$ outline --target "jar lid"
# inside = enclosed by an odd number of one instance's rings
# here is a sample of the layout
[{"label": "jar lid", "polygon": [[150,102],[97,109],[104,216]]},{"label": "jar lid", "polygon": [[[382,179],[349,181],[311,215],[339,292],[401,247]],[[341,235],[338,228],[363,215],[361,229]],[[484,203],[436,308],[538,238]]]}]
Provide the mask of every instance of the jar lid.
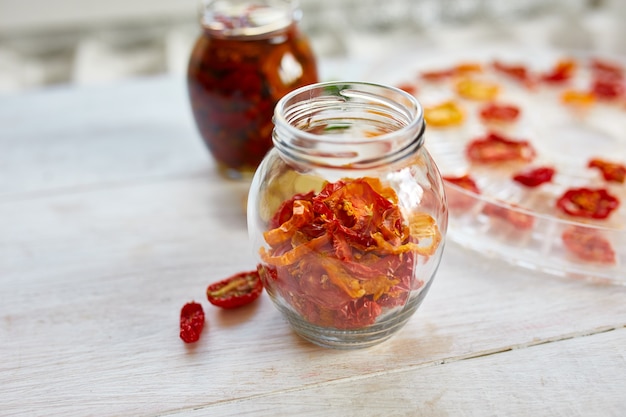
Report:
[{"label": "jar lid", "polygon": [[229,37],[252,37],[269,34],[287,28],[296,18],[297,9],[293,7],[292,2],[287,0],[211,0],[204,2],[201,17],[202,26],[216,36]]}]

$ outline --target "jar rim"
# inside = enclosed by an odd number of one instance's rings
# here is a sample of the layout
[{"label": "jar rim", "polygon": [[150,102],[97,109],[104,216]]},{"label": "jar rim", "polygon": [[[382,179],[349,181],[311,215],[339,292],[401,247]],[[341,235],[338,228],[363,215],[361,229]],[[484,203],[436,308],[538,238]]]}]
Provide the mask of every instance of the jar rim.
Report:
[{"label": "jar rim", "polygon": [[249,39],[266,37],[285,30],[300,19],[301,13],[297,2],[293,0],[203,0],[200,5],[200,21],[204,30],[217,37],[230,38],[242,38]]},{"label": "jar rim", "polygon": [[291,159],[338,167],[353,166],[369,167],[400,160],[423,146],[425,125],[422,106],[414,96],[403,90],[389,85],[358,81],[331,81],[312,84],[295,89],[281,98],[275,107],[273,140],[275,148]]}]

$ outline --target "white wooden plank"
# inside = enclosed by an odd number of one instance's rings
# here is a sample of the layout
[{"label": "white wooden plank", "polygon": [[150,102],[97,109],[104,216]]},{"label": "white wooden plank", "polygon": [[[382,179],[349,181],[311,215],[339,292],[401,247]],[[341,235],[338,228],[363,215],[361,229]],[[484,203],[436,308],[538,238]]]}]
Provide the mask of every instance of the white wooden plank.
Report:
[{"label": "white wooden plank", "polygon": [[121,415],[158,414],[308,387],[344,379],[365,377],[500,351],[624,326],[626,322],[625,288],[598,286],[531,273],[497,262],[487,261],[450,244],[437,279],[421,310],[395,338],[382,345],[364,351],[346,352],[327,350],[306,344],[292,333],[264,294],[260,302],[240,311],[224,312],[206,306],[208,327],[198,345],[189,349],[177,338],[178,312],[183,303],[193,298],[202,300],[207,283],[255,265],[247,245],[245,223],[241,207],[243,188],[210,176],[129,183],[125,186],[86,189],[79,192],[0,202],[0,366],[1,404],[8,415]]},{"label": "white wooden plank", "polygon": [[622,417],[626,406],[626,359],[624,347],[626,343],[626,328],[615,331],[553,343],[440,365],[413,368],[399,372],[348,379],[311,388],[221,404],[210,407],[167,414],[176,417],[208,415],[231,416],[292,415],[313,417],[340,416],[350,417],[379,416],[505,416]]},{"label": "white wooden plank", "polygon": [[213,163],[193,123],[183,78],[155,77],[116,84],[78,89],[68,87],[0,97],[0,199],[7,196],[28,195],[38,191],[105,183],[118,183],[122,181],[212,171]]}]

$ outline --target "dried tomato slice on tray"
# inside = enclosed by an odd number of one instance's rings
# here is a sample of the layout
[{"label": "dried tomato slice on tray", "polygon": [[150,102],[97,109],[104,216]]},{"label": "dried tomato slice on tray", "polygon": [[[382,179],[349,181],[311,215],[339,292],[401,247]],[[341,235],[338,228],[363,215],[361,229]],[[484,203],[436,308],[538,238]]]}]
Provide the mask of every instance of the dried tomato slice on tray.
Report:
[{"label": "dried tomato slice on tray", "polygon": [[521,211],[517,206],[511,204],[509,208],[503,205],[507,203],[502,202],[501,205],[490,203],[483,208],[483,213],[488,216],[506,221],[516,229],[521,230],[530,230],[534,225],[535,220],[533,215]]},{"label": "dried tomato slice on tray", "polygon": [[536,153],[530,142],[523,140],[512,140],[500,134],[493,133],[489,133],[486,137],[473,140],[468,145],[466,149],[466,154],[470,161],[477,163],[486,163],[509,162],[529,162],[535,157]]},{"label": "dried tomato slice on tray", "polygon": [[558,199],[556,204],[558,208],[567,214],[576,217],[595,219],[606,219],[619,206],[620,202],[618,198],[610,194],[604,189],[595,189],[583,187],[569,189]]},{"label": "dried tomato slice on tray", "polygon": [[589,161],[588,166],[590,168],[595,168],[600,170],[604,179],[610,182],[624,183],[626,179],[626,165],[617,163],[598,158],[594,158]]},{"label": "dried tomato slice on tray", "polygon": [[600,231],[583,227],[575,226],[566,228],[562,235],[562,240],[565,248],[571,253],[581,260],[606,264],[614,264],[616,261],[616,254],[613,247],[607,238],[602,235]]},{"label": "dried tomato slice on tray", "polygon": [[551,167],[537,167],[522,171],[517,173],[513,175],[513,180],[527,187],[537,187],[542,184],[551,181],[555,173],[555,169]]},{"label": "dried tomato slice on tray", "polygon": [[[451,187],[446,187],[446,191],[449,209],[460,209],[467,210],[475,204],[476,200],[471,196]],[[443,176],[444,181],[469,191],[475,194],[480,194],[480,190],[476,182],[469,174],[459,176]]]},{"label": "dried tomato slice on tray", "polygon": [[521,112],[520,108],[518,106],[510,104],[494,103],[490,103],[482,108],[478,114],[483,122],[488,122],[509,123],[517,120]]}]

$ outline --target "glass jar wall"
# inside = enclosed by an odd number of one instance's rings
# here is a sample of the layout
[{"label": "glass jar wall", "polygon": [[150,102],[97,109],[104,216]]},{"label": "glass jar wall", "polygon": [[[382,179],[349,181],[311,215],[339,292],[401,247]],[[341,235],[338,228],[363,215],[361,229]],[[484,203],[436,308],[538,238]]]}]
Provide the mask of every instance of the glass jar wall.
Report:
[{"label": "glass jar wall", "polygon": [[373,345],[389,338],[404,325],[417,309],[427,292],[440,262],[447,225],[447,209],[441,175],[423,144],[425,127],[421,107],[413,97],[395,88],[363,83],[323,83],[304,87],[288,94],[277,105],[274,116],[273,149],[266,155],[254,177],[248,198],[248,228],[251,242],[258,260],[258,268],[268,294],[299,335],[316,344],[337,348],[355,348]]}]

